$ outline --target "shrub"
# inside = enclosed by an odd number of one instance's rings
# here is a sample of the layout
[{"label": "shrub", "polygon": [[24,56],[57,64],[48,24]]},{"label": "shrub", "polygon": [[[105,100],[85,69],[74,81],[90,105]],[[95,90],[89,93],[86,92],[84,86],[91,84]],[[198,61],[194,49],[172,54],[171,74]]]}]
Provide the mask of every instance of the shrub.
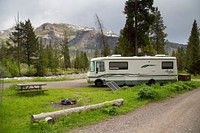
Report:
[{"label": "shrub", "polygon": [[151,86],[151,87],[155,89],[161,89],[161,87],[160,83],[157,83]]},{"label": "shrub", "polygon": [[162,87],[162,89],[166,89],[173,92],[177,92],[176,91],[173,84],[171,83],[170,83],[166,84],[166,85]]},{"label": "shrub", "polygon": [[191,88],[193,88],[198,87],[198,83],[197,85],[196,82],[191,81],[189,82],[184,83]]},{"label": "shrub", "polygon": [[119,89],[126,90],[131,88],[128,86],[124,86]]},{"label": "shrub", "polygon": [[177,82],[172,84],[172,83],[167,84],[163,87],[161,88],[166,89],[170,90],[168,91],[177,92],[181,92],[185,90],[191,90],[191,89],[199,86],[195,83],[197,82],[188,81],[190,82]]},{"label": "shrub", "polygon": [[192,88],[186,84],[188,83],[186,82],[180,82],[181,86],[182,86],[183,90],[190,90]]},{"label": "shrub", "polygon": [[28,70],[25,74],[25,76],[31,76],[35,75],[36,71],[35,69],[32,69]]},{"label": "shrub", "polygon": [[150,87],[148,86],[142,86],[142,88],[140,88],[138,93],[137,94],[138,98],[149,99],[154,99],[157,93]]},{"label": "shrub", "polygon": [[12,76],[12,74],[8,71],[10,70],[4,69],[3,73],[4,75],[4,77],[11,78]]},{"label": "shrub", "polygon": [[103,108],[102,107],[102,112],[110,115],[117,115],[118,114],[117,111],[118,107],[114,106],[108,106]]},{"label": "shrub", "polygon": [[35,130],[35,132],[50,132],[49,129],[50,126],[46,121],[42,120],[36,123],[33,123],[33,125],[31,125],[32,130]]},{"label": "shrub", "polygon": [[5,65],[4,70],[4,77],[14,77],[19,76],[19,74],[18,69],[16,64],[9,60],[6,60],[5,58],[4,65]]},{"label": "shrub", "polygon": [[176,91],[181,91],[185,89],[181,86],[181,85],[175,84],[174,87]]}]

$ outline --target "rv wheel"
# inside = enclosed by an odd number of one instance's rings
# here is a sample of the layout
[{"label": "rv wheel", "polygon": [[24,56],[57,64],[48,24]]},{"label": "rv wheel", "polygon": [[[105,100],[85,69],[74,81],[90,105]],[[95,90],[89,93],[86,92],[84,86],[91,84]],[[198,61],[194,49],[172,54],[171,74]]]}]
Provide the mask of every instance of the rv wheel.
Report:
[{"label": "rv wheel", "polygon": [[96,80],[95,82],[95,86],[100,87],[104,84],[103,83],[101,80]]},{"label": "rv wheel", "polygon": [[154,79],[150,79],[152,80],[149,80],[148,85],[154,85],[155,84],[155,80]]}]

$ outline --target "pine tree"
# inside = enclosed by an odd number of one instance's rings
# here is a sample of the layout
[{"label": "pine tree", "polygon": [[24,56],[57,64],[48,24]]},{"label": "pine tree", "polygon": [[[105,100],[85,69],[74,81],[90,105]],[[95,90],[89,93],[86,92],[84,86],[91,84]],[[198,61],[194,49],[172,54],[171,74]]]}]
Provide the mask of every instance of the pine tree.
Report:
[{"label": "pine tree", "polygon": [[74,68],[76,69],[80,69],[80,55],[78,49],[76,52],[76,56],[74,62]]},{"label": "pine tree", "polygon": [[176,54],[177,63],[177,67],[180,72],[184,71],[185,69],[185,52],[183,48],[184,47],[178,47]]},{"label": "pine tree", "polygon": [[126,0],[124,12],[127,16],[126,18],[126,22],[125,27],[121,30],[119,40],[119,47],[121,53],[122,51],[122,55],[129,56],[134,55],[138,55],[138,48],[144,49],[143,48],[150,43],[149,40],[149,36],[148,34],[150,26],[153,24],[154,20],[154,14],[152,13],[154,9],[153,4],[153,0],[128,0],[127,2]]},{"label": "pine tree", "polygon": [[194,70],[195,68],[191,66],[200,59],[200,48],[199,35],[198,28],[196,20],[194,20],[191,32],[188,43],[187,48],[187,50],[186,54],[187,60],[185,61],[187,61],[186,65],[187,63],[187,68],[188,72],[195,74],[195,70]]},{"label": "pine tree", "polygon": [[79,69],[83,70],[84,68],[84,62],[85,64],[84,59],[84,53],[85,52],[81,51],[78,56],[79,56]]},{"label": "pine tree", "polygon": [[23,56],[22,58],[22,51],[21,53],[22,49],[23,37],[24,37],[23,35],[23,31],[22,26],[25,24],[22,22],[17,22],[17,23],[14,28],[14,31],[11,33],[9,38],[13,41],[15,45],[11,46],[13,49],[12,49],[14,53],[15,51],[16,55],[14,58],[16,58],[18,69],[19,75],[21,75],[21,69],[20,64],[22,61]]},{"label": "pine tree", "polygon": [[7,50],[3,41],[2,41],[0,45],[0,63],[4,61],[2,60],[6,58],[6,52]]},{"label": "pine tree", "polygon": [[148,44],[143,48],[143,54],[144,52],[146,56],[147,55],[153,56],[157,54],[157,52],[154,47],[152,43]]},{"label": "pine tree", "polygon": [[13,58],[14,55],[12,47],[9,47],[8,44],[7,40],[6,42],[1,41],[3,42],[0,45],[0,64],[2,67],[2,69],[1,69],[3,72],[5,77],[14,77],[19,76],[19,73],[18,68],[16,62]]},{"label": "pine tree", "polygon": [[83,68],[85,71],[88,67],[88,63],[89,63],[86,52],[83,53],[83,58],[84,62],[83,64]]},{"label": "pine tree", "polygon": [[13,51],[14,50],[15,50],[17,54],[17,61],[19,74],[21,75],[21,72],[20,63],[25,63],[29,66],[28,67],[30,71],[30,65],[34,64],[34,60],[37,56],[38,49],[38,41],[31,23],[29,19],[28,20],[24,22],[20,22],[16,24],[15,29],[10,36],[10,39],[15,43]]},{"label": "pine tree", "polygon": [[24,63],[28,63],[27,64],[30,71],[30,65],[33,65],[35,61],[36,57],[37,59],[38,49],[38,39],[35,34],[34,29],[32,26],[32,25],[29,19],[26,22],[25,20],[25,24],[21,26],[24,34],[23,34],[22,51],[21,51],[23,55],[24,59]]},{"label": "pine tree", "polygon": [[99,50],[97,49],[95,49],[94,56],[94,58],[99,57]]},{"label": "pine tree", "polygon": [[57,69],[59,65],[58,61],[59,63],[58,58],[59,60],[57,53],[57,49],[56,44],[52,44],[51,41],[47,46],[48,60],[48,67],[50,68],[51,72],[56,73],[57,71]]},{"label": "pine tree", "polygon": [[166,26],[164,26],[164,24],[163,19],[159,10],[157,9],[159,8],[155,8],[154,14],[155,16],[155,20],[153,24],[150,29],[150,38],[154,48],[156,50],[157,54],[165,54],[165,48],[164,50],[165,43],[165,39],[167,35],[168,34],[164,33],[165,28],[166,30]]},{"label": "pine tree", "polygon": [[127,38],[124,34],[125,34],[123,29],[122,31],[121,29],[120,34],[118,41],[119,39],[119,41],[117,45],[115,46],[116,48],[117,53],[115,54],[121,54],[123,56],[129,56],[134,55],[133,52],[132,47],[133,47],[129,40]]},{"label": "pine tree", "polygon": [[67,35],[66,30],[64,33],[64,37],[63,44],[61,44],[62,48],[62,52],[64,59],[64,67],[66,70],[71,67],[71,65],[69,51],[68,45],[69,39]]},{"label": "pine tree", "polygon": [[176,57],[176,51],[174,49],[172,52],[172,57]]},{"label": "pine tree", "polygon": [[117,42],[115,47],[114,48],[114,52],[112,53],[117,54],[121,54],[119,47],[119,42]]},{"label": "pine tree", "polygon": [[42,43],[42,39],[40,39],[40,42],[38,48],[39,46],[38,50],[39,48],[38,55],[38,59],[35,65],[36,71],[37,69],[36,75],[39,76],[45,76],[47,72],[48,60],[48,56],[47,49],[45,49],[44,45]]}]

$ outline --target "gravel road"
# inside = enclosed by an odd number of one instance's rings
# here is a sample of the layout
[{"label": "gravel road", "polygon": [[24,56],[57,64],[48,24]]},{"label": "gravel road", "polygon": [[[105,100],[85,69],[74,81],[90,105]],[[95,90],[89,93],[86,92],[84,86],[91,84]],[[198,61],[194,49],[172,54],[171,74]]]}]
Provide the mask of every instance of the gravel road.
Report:
[{"label": "gravel road", "polygon": [[[45,86],[42,87],[44,88],[51,88],[55,89],[64,88],[82,88],[95,87],[93,86],[89,84],[88,84],[86,79],[78,79],[80,80],[75,80],[63,81],[47,82],[42,82],[40,83],[44,83],[48,84]],[[18,84],[16,83],[5,83],[4,86],[4,88],[8,88],[10,86],[14,84]],[[33,82],[28,82],[31,83]]]},{"label": "gravel road", "polygon": [[118,116],[103,122],[97,124],[82,128],[73,130],[69,133],[191,133],[200,133],[200,88],[197,89],[189,92],[178,96],[176,98],[172,98],[162,102],[156,103],[152,103],[144,107],[140,108],[135,111],[132,112],[125,115]]},{"label": "gravel road", "polygon": [[63,81],[49,82],[45,83],[48,85],[44,86],[44,88],[56,88],[54,89],[63,88],[82,88],[91,87],[91,85],[87,83],[87,80],[85,79],[81,79],[79,80],[75,80],[67,81]]},{"label": "gravel road", "polygon": [[[94,87],[87,83],[87,82],[86,78],[78,80],[76,80],[63,81],[47,82],[43,82],[41,83],[46,83],[47,85],[43,87],[45,88],[56,88],[54,89],[63,88],[79,88],[92,87]],[[43,77],[46,78],[73,78],[71,79],[76,78],[80,78],[86,77],[86,73],[81,73],[77,74],[71,74],[67,75],[55,76]],[[17,77],[13,78],[7,78],[4,80],[20,80],[31,79],[34,77]],[[8,88],[10,86],[14,84],[18,84],[16,83],[5,83],[4,86],[4,88]],[[31,83],[30,81],[29,83]]]}]

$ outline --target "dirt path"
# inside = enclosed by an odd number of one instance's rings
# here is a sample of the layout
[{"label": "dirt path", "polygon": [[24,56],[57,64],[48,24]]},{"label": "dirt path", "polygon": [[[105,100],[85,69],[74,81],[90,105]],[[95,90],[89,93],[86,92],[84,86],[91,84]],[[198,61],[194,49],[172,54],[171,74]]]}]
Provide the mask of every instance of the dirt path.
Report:
[{"label": "dirt path", "polygon": [[163,102],[159,103],[152,103],[133,112],[129,113],[125,115],[115,117],[112,119],[90,126],[83,128],[77,129],[70,132],[73,133],[190,133],[188,132],[195,133],[200,133],[200,88],[197,89],[192,91],[178,96],[176,98],[172,98]]}]

